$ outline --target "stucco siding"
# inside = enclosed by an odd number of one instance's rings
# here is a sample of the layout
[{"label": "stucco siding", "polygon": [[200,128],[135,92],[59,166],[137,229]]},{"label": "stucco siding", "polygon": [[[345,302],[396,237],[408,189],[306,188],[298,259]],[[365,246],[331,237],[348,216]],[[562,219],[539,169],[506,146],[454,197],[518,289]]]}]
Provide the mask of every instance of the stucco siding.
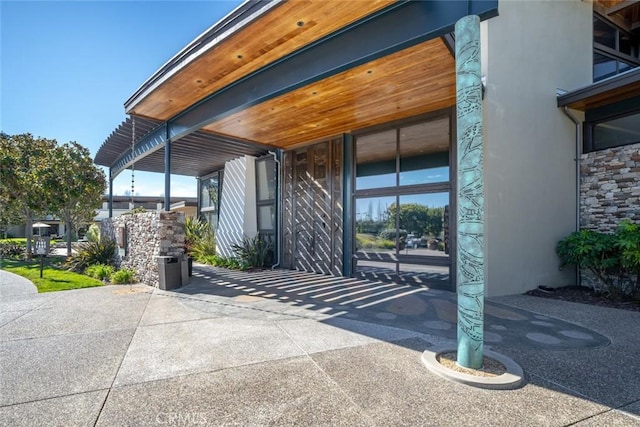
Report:
[{"label": "stucco siding", "polygon": [[226,257],[234,256],[232,245],[241,242],[244,236],[254,237],[257,231],[255,188],[255,158],[251,156],[246,156],[229,161],[225,164],[220,207],[220,216],[216,236],[216,252],[220,255]]},{"label": "stucco siding", "polygon": [[500,1],[500,15],[483,24],[483,69],[487,85],[485,97],[485,168],[487,296],[521,293],[540,285],[553,286],[571,284],[576,278],[570,271],[560,272],[554,248],[558,240],[576,228],[575,126],[556,105],[556,88],[570,90],[590,83],[592,76],[592,6],[590,2],[574,1]]}]

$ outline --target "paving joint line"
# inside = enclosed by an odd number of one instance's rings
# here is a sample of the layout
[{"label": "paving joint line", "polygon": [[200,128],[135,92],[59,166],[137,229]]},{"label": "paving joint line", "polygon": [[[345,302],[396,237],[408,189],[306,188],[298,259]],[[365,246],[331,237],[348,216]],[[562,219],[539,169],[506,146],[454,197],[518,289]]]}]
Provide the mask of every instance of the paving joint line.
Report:
[{"label": "paving joint line", "polygon": [[[376,425],[373,419],[368,415],[366,413],[362,407],[356,403],[350,395],[328,374],[306,350],[302,348],[298,342],[280,325],[278,321],[274,321],[275,324],[303,353],[306,358],[310,360],[319,371],[324,375],[326,379],[336,387],[349,401],[358,411],[362,417],[366,419],[372,425]],[[368,343],[363,346],[369,345]],[[325,351],[319,352],[324,353]]]},{"label": "paving joint line", "polygon": [[122,366],[137,332],[140,326],[142,320],[147,310],[152,297],[155,292],[156,291],[148,292],[149,296],[143,309],[141,314],[133,333],[119,363],[105,397],[99,410],[94,423],[93,422],[93,426],[96,427],[97,424],[101,416],[112,389],[114,385]]},{"label": "paving joint line", "polygon": [[60,395],[53,396],[51,397],[39,398],[26,401],[19,402],[2,405],[0,405],[0,408],[9,408],[9,407],[45,401],[74,396],[101,391],[109,390],[106,388],[98,388],[96,389],[88,390],[72,393]]}]

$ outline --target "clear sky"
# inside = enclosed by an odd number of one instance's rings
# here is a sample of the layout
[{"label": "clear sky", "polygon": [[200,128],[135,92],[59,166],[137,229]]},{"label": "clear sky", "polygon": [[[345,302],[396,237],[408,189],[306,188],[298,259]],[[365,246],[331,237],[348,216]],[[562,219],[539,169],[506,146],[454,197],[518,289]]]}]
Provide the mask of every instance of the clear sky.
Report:
[{"label": "clear sky", "polygon": [[[55,139],[60,143],[75,141],[90,149],[93,156],[107,137],[125,118],[123,102],[155,71],[188,43],[240,4],[240,0],[216,1],[2,1],[0,5],[0,129],[8,134],[31,133],[37,136]],[[141,195],[157,196],[164,192],[163,175],[135,172],[135,192]],[[196,196],[196,178],[173,176],[172,181],[172,196]],[[114,194],[122,194],[131,187],[131,174],[126,170],[114,181]]]}]

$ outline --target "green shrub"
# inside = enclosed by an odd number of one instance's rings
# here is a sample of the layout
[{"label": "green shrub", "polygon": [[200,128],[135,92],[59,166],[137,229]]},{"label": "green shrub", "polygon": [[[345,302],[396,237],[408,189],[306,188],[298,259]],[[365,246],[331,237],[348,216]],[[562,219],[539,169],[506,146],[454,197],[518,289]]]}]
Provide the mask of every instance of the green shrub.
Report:
[{"label": "green shrub", "polygon": [[601,233],[591,230],[582,230],[572,233],[558,243],[556,247],[556,251],[561,261],[561,268],[570,264],[590,271],[597,277],[601,285],[600,287],[594,287],[594,291],[601,291],[613,297],[626,296],[633,296],[640,297],[640,226],[626,220],[621,222],[614,234]]},{"label": "green shrub", "polygon": [[116,251],[116,245],[114,241],[110,240],[103,240],[99,242],[89,242],[80,244],[77,253],[68,258],[64,265],[67,269],[78,272],[82,272],[90,265],[98,264],[113,265]]},{"label": "green shrub", "polygon": [[[382,231],[381,231],[379,235],[379,238],[384,240],[388,240],[395,241],[396,239],[396,230],[394,229],[386,229]],[[406,241],[407,234],[408,234],[406,230],[400,229],[398,233],[400,238],[401,239],[405,239]]]},{"label": "green shrub", "polygon": [[232,257],[223,257],[215,254],[213,255],[209,255],[204,257],[200,262],[218,267],[231,269],[238,270],[244,270],[250,267],[244,263],[240,259]]},{"label": "green shrub", "polygon": [[[215,255],[216,251],[215,234],[210,224],[201,222],[202,226],[196,233],[198,234],[191,234],[189,238],[187,238],[186,248],[186,253],[199,261],[204,262],[203,259],[208,256]],[[188,233],[194,232],[192,231]]]},{"label": "green shrub", "polygon": [[10,242],[4,243],[0,243],[0,257],[19,257],[25,254],[26,250],[26,244],[24,245],[17,243]]},{"label": "green shrub", "polygon": [[114,268],[110,265],[101,264],[89,265],[85,270],[85,274],[89,276],[100,280],[109,279],[114,272]]},{"label": "green shrub", "polygon": [[85,238],[90,242],[99,242],[100,240],[100,230],[97,224],[92,224],[87,231]]},{"label": "green shrub", "polygon": [[112,273],[110,277],[110,281],[115,284],[129,284],[136,283],[137,279],[134,271],[127,269],[122,269]]},{"label": "green shrub", "polygon": [[258,233],[255,237],[251,238],[245,236],[240,244],[232,244],[231,247],[234,252],[243,264],[250,268],[258,269],[263,267],[267,256],[271,248],[271,244],[263,240]]}]

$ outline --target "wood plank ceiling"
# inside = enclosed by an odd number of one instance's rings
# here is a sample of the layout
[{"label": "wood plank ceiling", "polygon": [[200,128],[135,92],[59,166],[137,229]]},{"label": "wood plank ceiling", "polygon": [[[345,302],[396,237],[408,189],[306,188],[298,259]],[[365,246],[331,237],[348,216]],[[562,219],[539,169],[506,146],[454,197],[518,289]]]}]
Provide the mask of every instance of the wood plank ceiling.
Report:
[{"label": "wood plank ceiling", "polygon": [[199,100],[270,63],[360,19],[394,2],[393,0],[341,1],[307,1],[298,0],[285,2],[215,46],[203,54],[145,98],[126,113],[165,121],[172,117]]},{"label": "wood plank ceiling", "polygon": [[455,66],[453,57],[440,39],[435,39],[363,65],[237,113],[203,129],[286,148],[338,134],[449,107],[455,105]]},{"label": "wood plank ceiling", "polygon": [[[455,66],[453,57],[445,44],[438,38],[354,68],[231,115],[204,128],[203,130],[284,148],[333,136],[342,133],[445,108],[455,105]],[[286,2],[202,55],[139,102],[129,113],[159,120],[167,120],[208,95],[275,60],[394,2],[389,0],[373,1],[298,1]]]}]

